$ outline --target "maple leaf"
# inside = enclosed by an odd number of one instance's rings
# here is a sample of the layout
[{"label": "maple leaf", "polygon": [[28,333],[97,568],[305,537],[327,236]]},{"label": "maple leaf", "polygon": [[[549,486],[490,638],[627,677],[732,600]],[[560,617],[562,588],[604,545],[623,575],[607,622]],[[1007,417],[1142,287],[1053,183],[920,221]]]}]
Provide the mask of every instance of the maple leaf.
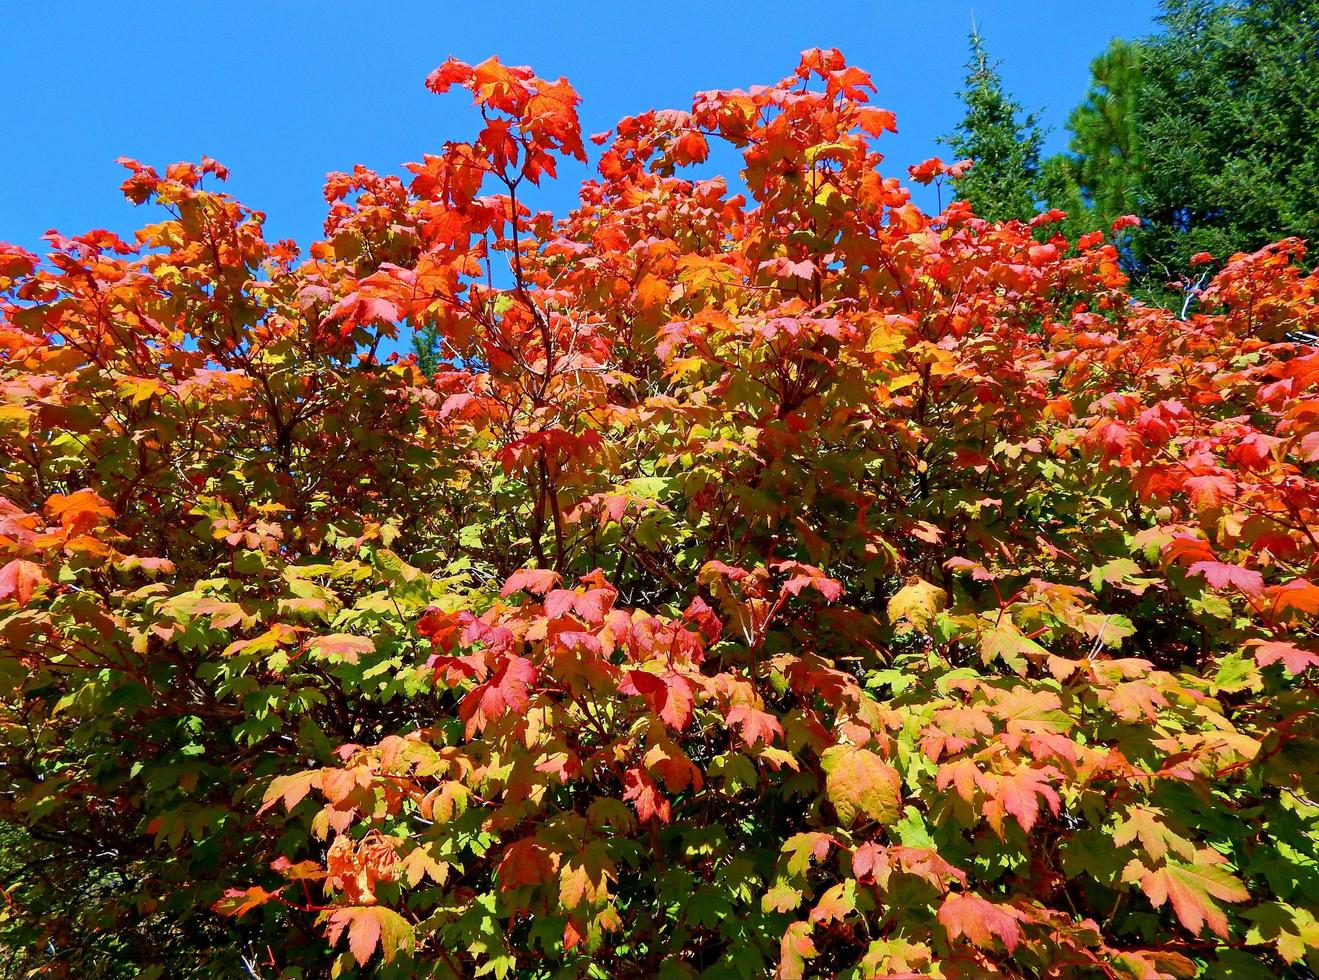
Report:
[{"label": "maple leaf", "polygon": [[378,945],[385,963],[391,962],[400,951],[411,951],[415,941],[413,927],[407,920],[391,909],[376,905],[335,909],[329,913],[327,923],[327,937],[331,945],[336,945],[347,928],[350,951],[359,966],[364,966],[373,955]]},{"label": "maple leaf", "polygon": [[808,922],[793,922],[786,928],[780,943],[780,962],[775,975],[778,980],[802,980],[807,960],[815,957],[819,954],[811,936],[813,926]]},{"label": "maple leaf", "polygon": [[1192,575],[1202,575],[1212,587],[1219,590],[1234,587],[1251,596],[1260,595],[1264,589],[1263,579],[1259,572],[1232,564],[1215,561],[1206,561],[1202,560],[1191,565],[1188,573]]},{"label": "maple leaf", "polygon": [[656,783],[644,769],[633,768],[626,771],[623,778],[623,800],[633,803],[639,819],[643,822],[654,819],[662,823],[669,822],[671,812],[669,802],[660,792]]},{"label": "maple leaf", "polygon": [[506,581],[500,592],[501,597],[507,597],[519,590],[526,590],[537,594],[544,595],[554,588],[560,577],[556,571],[545,569],[523,569],[514,573]]},{"label": "maple leaf", "polygon": [[824,575],[819,569],[796,562],[781,562],[772,566],[775,571],[790,575],[789,579],[783,584],[782,589],[785,594],[798,596],[804,588],[810,588],[820,593],[829,602],[837,601],[841,596],[843,591],[841,583]]},{"label": "maple leaf", "polygon": [[217,914],[234,917],[240,917],[249,911],[262,905],[279,895],[279,891],[270,891],[258,886],[252,886],[245,889],[227,888],[222,898],[215,902],[212,908]]},{"label": "maple leaf", "polygon": [[1000,659],[1018,674],[1025,674],[1027,667],[1026,656],[1041,658],[1047,656],[1048,651],[1033,640],[1023,634],[1011,619],[1005,616],[982,630],[978,637],[978,645],[985,662]]},{"label": "maple leaf", "polygon": [[945,165],[941,158],[933,157],[919,163],[908,167],[908,174],[915,182],[926,185],[945,173]]},{"label": "maple leaf", "polygon": [[560,855],[534,835],[514,842],[505,849],[498,865],[499,888],[506,891],[528,885],[532,886],[551,881],[558,872]]},{"label": "maple leaf", "polygon": [[1193,565],[1203,562],[1213,564],[1217,563],[1212,549],[1209,543],[1203,539],[1182,535],[1174,537],[1161,551],[1166,562],[1187,565]]},{"label": "maple leaf", "polygon": [[1100,702],[1108,709],[1124,721],[1133,723],[1158,721],[1158,709],[1168,705],[1168,701],[1163,692],[1143,680],[1116,684],[1112,689],[1100,689],[1098,695]]},{"label": "maple leaf", "polygon": [[1145,978],[1152,980],[1178,980],[1195,977],[1199,974],[1197,964],[1183,955],[1164,950],[1146,949],[1145,950],[1120,952],[1114,958],[1114,962],[1121,967],[1127,976]]},{"label": "maple leaf", "polygon": [[879,136],[884,132],[898,133],[896,116],[890,111],[872,107],[864,107],[857,110],[857,123],[864,131],[873,136]]},{"label": "maple leaf", "polygon": [[1272,587],[1267,590],[1267,599],[1275,615],[1291,609],[1310,615],[1319,614],[1319,587],[1304,579],[1295,579],[1282,585]]},{"label": "maple leaf", "polygon": [[433,858],[426,846],[415,847],[403,860],[400,866],[405,879],[411,887],[416,887],[424,877],[428,877],[437,884],[444,884],[448,877],[449,865]]},{"label": "maple leaf", "polygon": [[879,756],[867,749],[846,745],[837,745],[825,750],[821,757],[821,764],[826,774],[826,792],[842,824],[848,827],[861,817],[888,825],[896,822],[901,815],[900,798],[900,779],[897,771]]},{"label": "maple leaf", "polygon": [[843,920],[846,916],[856,910],[855,881],[845,881],[831,886],[821,897],[810,913],[810,922],[827,925],[832,922]]},{"label": "maple leaf", "polygon": [[730,709],[726,717],[727,726],[738,730],[746,747],[753,748],[758,741],[767,746],[773,743],[776,737],[781,739],[784,734],[779,720],[773,715],[744,704],[737,704]]},{"label": "maple leaf", "polygon": [[1207,473],[1202,475],[1185,478],[1183,485],[1197,512],[1209,514],[1220,510],[1228,503],[1236,497],[1238,490],[1235,480],[1226,473]]},{"label": "maple leaf", "polygon": [[954,557],[949,559],[943,564],[947,570],[969,572],[974,580],[984,582],[994,581],[997,577],[994,573],[990,572],[980,563],[961,557]]},{"label": "maple leaf", "polygon": [[1005,734],[1015,737],[1027,733],[1064,733],[1074,728],[1075,722],[1063,708],[1062,702],[1058,695],[1050,691],[1034,690],[1021,684],[1008,690],[995,692],[992,709],[994,714],[1005,723]]},{"label": "maple leaf", "polygon": [[441,823],[446,823],[456,818],[466,809],[469,793],[468,789],[463,783],[453,780],[447,780],[421,800],[422,817]]},{"label": "maple leaf", "polygon": [[644,311],[658,307],[668,300],[670,293],[670,285],[659,277],[648,274],[642,278],[635,288],[634,292],[638,308]]},{"label": "maple leaf", "polygon": [[327,872],[316,862],[311,860],[306,860],[295,863],[290,861],[287,857],[282,855],[270,863],[271,869],[290,881],[317,881],[322,880],[327,876]]},{"label": "maple leaf", "polygon": [[401,319],[403,315],[398,305],[389,299],[379,296],[365,296],[357,291],[347,296],[328,312],[323,321],[324,325],[334,320],[342,320],[339,331],[341,339],[350,336],[355,328],[374,323],[391,324]]},{"label": "maple leaf", "polygon": [[699,788],[702,783],[701,771],[682,750],[679,745],[663,733],[652,730],[648,736],[654,741],[643,760],[648,770],[663,781],[666,788],[673,792],[678,792],[688,787]]},{"label": "maple leaf", "polygon": [[529,693],[536,680],[537,670],[530,660],[516,656],[507,656],[489,681],[479,685],[466,695],[459,706],[459,715],[466,723],[468,737],[508,711],[516,713],[522,712],[529,705]]},{"label": "maple leaf", "polygon": [[896,594],[889,599],[887,610],[889,621],[895,624],[905,620],[918,629],[926,629],[933,621],[937,613],[946,607],[947,596],[944,590],[918,577],[912,577]]},{"label": "maple leaf", "polygon": [[417,620],[416,629],[419,634],[430,639],[433,646],[442,650],[446,653],[452,652],[457,644],[462,625],[460,616],[433,607],[427,609],[423,615]]},{"label": "maple leaf", "polygon": [[867,97],[864,90],[877,91],[870,75],[856,66],[847,66],[828,72],[826,79],[826,93],[831,97],[839,93],[846,99],[863,100]]},{"label": "maple leaf", "polygon": [[1141,583],[1138,577],[1141,572],[1141,567],[1129,558],[1118,558],[1101,565],[1094,566],[1090,571],[1088,578],[1091,588],[1097,591],[1104,585],[1108,584],[1140,595],[1145,589],[1145,585]]},{"label": "maple leaf", "polygon": [[1161,810],[1140,806],[1130,806],[1113,831],[1113,843],[1119,846],[1125,846],[1138,839],[1145,852],[1155,861],[1162,861],[1170,851],[1184,860],[1192,860],[1196,850],[1192,843],[1170,829],[1164,820]]},{"label": "maple leaf", "polygon": [[684,677],[672,672],[660,675],[641,670],[630,670],[625,672],[618,688],[621,694],[644,696],[652,708],[668,726],[679,732],[685,728],[692,718],[693,697],[691,685]]},{"label": "maple leaf", "polygon": [[109,519],[115,516],[114,510],[110,508],[107,501],[90,489],[83,489],[67,495],[57,494],[50,496],[45,503],[46,512],[59,519],[62,527],[73,532],[82,532],[93,527],[103,519]]},{"label": "maple leaf", "polygon": [[1284,961],[1290,964],[1298,961],[1319,949],[1319,923],[1310,911],[1279,902],[1263,903],[1243,914],[1253,923],[1245,938],[1246,942],[1252,944],[1273,943]]},{"label": "maple leaf", "polygon": [[781,256],[760,263],[759,268],[773,273],[776,277],[785,279],[796,278],[807,280],[813,279],[817,271],[815,265],[809,260],[794,261]]},{"label": "maple leaf", "polygon": [[587,624],[598,625],[602,623],[616,596],[615,590],[611,588],[593,588],[580,591],[556,589],[545,595],[544,607],[546,618],[554,619],[572,612],[581,618]]},{"label": "maple leaf", "polygon": [[1161,868],[1150,870],[1135,862],[1124,872],[1124,881],[1138,880],[1143,891],[1155,907],[1160,907],[1170,900],[1177,918],[1187,930],[1198,936],[1206,925],[1215,935],[1226,938],[1228,934],[1227,917],[1213,899],[1228,902],[1243,902],[1249,900],[1250,895],[1241,882],[1222,866],[1223,859],[1213,851],[1201,851],[1201,856],[1207,863],[1186,864],[1170,862]]},{"label": "maple leaf", "polygon": [[793,835],[782,847],[782,852],[788,855],[787,868],[790,874],[805,875],[812,861],[821,862],[827,857],[834,843],[833,839],[830,835],[819,832],[806,832]]},{"label": "maple leaf", "polygon": [[321,786],[322,773],[318,770],[310,772],[301,772],[282,775],[275,778],[265,792],[261,808],[257,812],[262,813],[274,806],[276,802],[283,802],[286,811],[291,811],[310,791],[315,786]]},{"label": "maple leaf", "polygon": [[933,848],[898,846],[885,847],[869,841],[857,846],[852,856],[852,872],[857,881],[874,882],[887,889],[892,871],[897,870],[920,878],[942,892],[947,892],[947,883],[954,880],[966,885],[967,874],[945,860]]},{"label": "maple leaf", "polygon": [[1282,662],[1287,672],[1294,675],[1301,673],[1311,666],[1319,665],[1319,653],[1301,649],[1291,642],[1258,640],[1251,643],[1255,646],[1254,655],[1256,663],[1261,667],[1266,667],[1275,663]]},{"label": "maple leaf", "polygon": [[673,144],[672,150],[675,161],[682,165],[704,162],[709,156],[709,145],[704,135],[694,130],[687,130]]},{"label": "maple leaf", "polygon": [[1023,916],[1018,910],[1009,906],[993,903],[970,893],[953,892],[944,899],[936,914],[936,919],[947,933],[951,941],[963,936],[976,947],[989,950],[994,948],[997,940],[1010,955],[1022,941],[1021,923]]},{"label": "maple leaf", "polygon": [[374,642],[368,638],[349,634],[329,634],[314,638],[310,643],[310,647],[316,656],[326,658],[336,662],[351,664],[358,663],[361,654],[376,652]]},{"label": "maple leaf", "polygon": [[943,755],[960,752],[994,733],[994,725],[986,708],[982,705],[967,706],[959,704],[939,709],[934,715],[931,725],[922,732],[921,749],[931,761],[938,761]]},{"label": "maple leaf", "polygon": [[20,606],[25,606],[30,600],[36,585],[47,581],[44,570],[34,563],[20,559],[13,559],[0,569],[0,600],[12,597],[16,598]]},{"label": "maple leaf", "polygon": [[981,777],[979,782],[990,787],[987,791],[988,798],[983,805],[983,812],[992,827],[1001,834],[1004,813],[1014,817],[1025,832],[1031,832],[1038,816],[1041,800],[1056,816],[1060,809],[1060,797],[1048,781],[1061,775],[1054,767],[1027,767],[1023,766],[1009,773]]},{"label": "maple leaf", "polygon": [[607,858],[602,845],[597,841],[588,846],[584,852],[569,857],[561,864],[559,900],[563,909],[575,909],[585,904],[594,904],[609,899],[608,883],[615,878],[614,863]]},{"label": "maple leaf", "polygon": [[472,66],[451,57],[427,76],[425,84],[427,89],[438,94],[442,94],[455,84],[464,85],[470,82],[473,76]]},{"label": "maple leaf", "polygon": [[761,906],[763,911],[770,912],[788,912],[799,907],[802,901],[803,895],[802,891],[777,880],[774,885],[770,887],[762,898]]},{"label": "maple leaf", "polygon": [[453,685],[470,676],[482,681],[489,675],[489,667],[484,656],[480,653],[456,657],[455,656],[433,655],[426,660],[427,667],[433,669],[437,678],[442,678],[444,682]]}]

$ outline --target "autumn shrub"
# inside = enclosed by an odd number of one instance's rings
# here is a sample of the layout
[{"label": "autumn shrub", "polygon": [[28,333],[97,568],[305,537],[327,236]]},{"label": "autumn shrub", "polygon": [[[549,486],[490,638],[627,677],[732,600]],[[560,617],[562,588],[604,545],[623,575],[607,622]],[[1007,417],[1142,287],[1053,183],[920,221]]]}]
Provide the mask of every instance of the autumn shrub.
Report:
[{"label": "autumn shrub", "polygon": [[[124,192],[158,217],[127,242],[107,231],[51,237],[48,256],[0,246],[0,790],[0,957],[9,976],[984,977],[1305,976],[1319,956],[1318,660],[1319,351],[1300,342],[1319,325],[1319,280],[1300,271],[1298,240],[1231,258],[1177,311],[1131,301],[1108,228],[1068,242],[1054,231],[1061,214],[990,225],[961,204],[925,215],[873,149],[895,119],[867,103],[871,80],[834,51],[813,51],[779,84],[696,95],[690,111],[646,111],[593,138],[599,171],[564,218],[529,210],[528,194],[565,157],[586,159],[572,88],[499,63],[444,63],[426,84],[473,94],[480,135],[423,156],[402,179],[361,170],[329,177],[324,237],[307,248],[263,238],[263,217],[215,188],[226,172],[212,159],[158,170],[127,159]],[[433,377],[391,351],[417,331],[439,345]],[[738,181],[705,176],[712,142],[742,153]]]}]

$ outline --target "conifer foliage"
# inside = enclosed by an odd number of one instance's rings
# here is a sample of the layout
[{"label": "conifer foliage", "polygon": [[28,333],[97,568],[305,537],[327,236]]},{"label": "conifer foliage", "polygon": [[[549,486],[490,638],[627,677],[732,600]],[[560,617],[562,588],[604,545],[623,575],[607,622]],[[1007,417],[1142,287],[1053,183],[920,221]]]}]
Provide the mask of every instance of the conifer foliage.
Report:
[{"label": "conifer foliage", "polygon": [[991,61],[983,39],[974,29],[970,36],[970,58],[961,98],[966,112],[953,133],[942,139],[957,158],[969,160],[976,165],[951,180],[957,196],[970,204],[978,216],[992,221],[1027,220],[1040,211],[1040,202],[1049,199],[1056,179],[1041,166],[1041,148],[1044,136],[1034,112],[1026,115],[1005,89],[999,68]]},{"label": "conifer foliage", "polygon": [[[125,194],[154,213],[131,241],[104,231],[51,239],[47,258],[0,245],[0,828],[6,842],[0,932],[11,972],[72,975],[555,977],[1183,977],[1298,968],[1319,952],[1319,701],[1311,671],[1319,662],[1319,351],[1293,339],[1319,322],[1297,240],[1231,258],[1182,316],[1130,301],[1110,228],[1064,240],[1057,212],[994,225],[960,202],[929,216],[879,166],[893,114],[870,104],[871,78],[836,52],[813,50],[778,84],[696,95],[689,111],[645,111],[594,137],[598,172],[567,216],[531,212],[526,190],[587,153],[572,87],[499,62],[442,64],[426,85],[471,94],[480,135],[424,154],[403,179],[359,169],[328,178],[325,236],[305,248],[264,239],[261,216],[221,192],[221,164],[126,165]],[[437,339],[433,373],[379,351],[413,330]],[[699,175],[714,142],[742,152],[740,182]]]}]

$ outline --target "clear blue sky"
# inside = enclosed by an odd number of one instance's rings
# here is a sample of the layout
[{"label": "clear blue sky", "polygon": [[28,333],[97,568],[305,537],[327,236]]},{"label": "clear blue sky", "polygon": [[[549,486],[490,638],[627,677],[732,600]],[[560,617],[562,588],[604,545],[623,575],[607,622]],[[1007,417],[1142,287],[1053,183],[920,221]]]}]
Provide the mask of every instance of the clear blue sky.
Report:
[{"label": "clear blue sky", "polygon": [[[268,235],[308,241],[318,234],[324,207],[319,191],[325,173],[361,163],[390,172],[450,138],[471,135],[473,114],[462,93],[436,97],[423,89],[424,76],[450,54],[472,62],[496,52],[505,62],[531,65],[540,75],[566,75],[583,96],[585,131],[607,130],[619,117],[654,107],[688,108],[693,91],[770,82],[790,72],[802,48],[834,46],[873,75],[879,90],[874,103],[897,112],[900,134],[883,142],[890,174],[941,151],[935,138],[954,126],[972,11],[1013,95],[1054,127],[1047,147],[1062,148],[1066,113],[1085,93],[1089,61],[1115,36],[1136,36],[1153,30],[1157,0],[872,0],[868,2],[715,2],[650,0],[472,3],[310,2],[303,0],[186,0],[181,2],[52,0],[0,5],[0,79],[6,85],[8,108],[0,154],[0,238],[37,250],[48,227],[70,234],[101,226],[125,233],[149,218],[124,202],[116,190],[124,172],[112,162],[121,153],[158,166],[207,154],[231,167],[230,192],[268,214]],[[559,212],[576,197],[571,178],[536,201]]]}]

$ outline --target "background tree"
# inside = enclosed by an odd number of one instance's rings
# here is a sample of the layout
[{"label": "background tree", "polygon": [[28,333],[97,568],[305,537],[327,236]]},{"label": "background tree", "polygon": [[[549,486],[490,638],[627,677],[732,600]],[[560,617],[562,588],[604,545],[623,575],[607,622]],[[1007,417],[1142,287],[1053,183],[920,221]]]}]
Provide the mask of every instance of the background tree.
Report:
[{"label": "background tree", "polygon": [[1215,4],[1206,0],[1174,0],[1165,4],[1164,33],[1140,46],[1140,69],[1126,81],[1137,89],[1139,154],[1144,161],[1137,184],[1140,210],[1148,225],[1138,238],[1138,258],[1158,271],[1184,271],[1192,255],[1205,250],[1221,258],[1234,251],[1250,251],[1285,235],[1319,240],[1319,42],[1319,3],[1314,0],[1253,0]]},{"label": "background tree", "polygon": [[413,334],[410,345],[412,352],[416,358],[417,366],[426,377],[434,377],[442,359],[443,341],[436,324],[426,323],[419,327]]},{"label": "background tree", "polygon": [[1100,227],[1122,214],[1135,213],[1143,219],[1123,259],[1145,287],[1154,289],[1192,273],[1191,257],[1205,251],[1221,259],[1283,237],[1319,239],[1319,142],[1319,2],[1315,0],[1166,0],[1162,11],[1163,32],[1136,42],[1117,41],[1093,63],[1091,90],[1069,118],[1069,154],[1045,162],[1058,177],[1048,190],[1050,203],[1071,211],[1084,204],[1090,223]]},{"label": "background tree", "polygon": [[1020,118],[1024,109],[1005,91],[997,65],[990,61],[981,35],[974,27],[970,35],[971,57],[967,65],[968,72],[961,96],[966,109],[965,116],[952,133],[943,139],[957,159],[971,159],[974,164],[966,174],[953,180],[952,185],[958,198],[969,203],[977,215],[991,221],[1027,219],[1036,213],[1040,199],[1040,152],[1043,136],[1035,113]]},{"label": "background tree", "polygon": [[1106,52],[1091,62],[1092,82],[1085,98],[1070,114],[1068,122],[1070,156],[1051,157],[1047,164],[1066,165],[1096,224],[1109,224],[1117,217],[1139,211],[1142,168],[1137,121],[1141,91],[1140,62],[1143,49],[1140,44],[1115,38]]}]

